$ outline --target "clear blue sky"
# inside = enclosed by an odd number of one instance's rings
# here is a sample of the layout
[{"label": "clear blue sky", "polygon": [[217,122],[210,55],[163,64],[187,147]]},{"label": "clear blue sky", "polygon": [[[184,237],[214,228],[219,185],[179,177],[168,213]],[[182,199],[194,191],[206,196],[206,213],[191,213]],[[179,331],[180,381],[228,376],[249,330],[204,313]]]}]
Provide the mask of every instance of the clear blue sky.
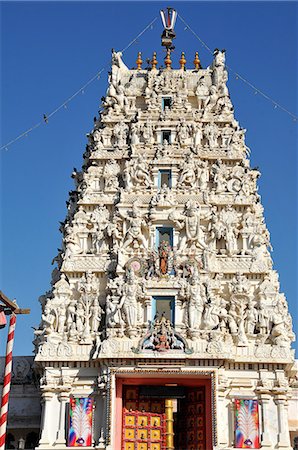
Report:
[{"label": "clear blue sky", "polygon": [[[8,141],[41,119],[44,113],[49,113],[109,62],[111,48],[121,50],[169,3],[150,2],[3,2],[1,6],[2,36],[1,64],[2,116],[1,126],[2,143]],[[90,131],[99,106],[101,96],[105,95],[107,84],[107,69],[99,80],[95,82],[49,122],[2,153],[1,256],[1,289],[11,298],[16,298],[21,307],[31,307],[31,316],[18,317],[16,333],[15,355],[32,354],[32,326],[38,326],[41,312],[38,297],[49,289],[52,268],[51,261],[61,244],[61,236],[58,230],[59,222],[64,220],[66,212],[65,202],[73,185],[70,175],[73,167],[80,168],[86,143],[85,134]],[[297,115],[297,2],[174,2],[176,9],[204,41],[213,48],[227,49],[227,62],[231,67]],[[266,223],[271,233],[274,267],[279,272],[282,291],[286,294],[293,320],[297,322],[297,126],[290,117],[273,106],[231,75],[229,87],[237,118],[247,130],[247,144],[251,149],[251,166],[259,166],[262,176],[259,182],[259,190],[265,210]],[[156,50],[160,64],[164,56],[160,43],[161,25],[159,18],[154,26],[124,53],[124,60],[129,67],[135,66],[137,51],[143,51],[143,61]],[[211,57],[178,19],[176,28],[177,36],[173,64],[177,68],[181,50],[185,51],[188,65],[192,65],[195,50],[199,51],[203,67],[211,63]],[[0,349],[3,355],[6,331],[2,329]]]}]

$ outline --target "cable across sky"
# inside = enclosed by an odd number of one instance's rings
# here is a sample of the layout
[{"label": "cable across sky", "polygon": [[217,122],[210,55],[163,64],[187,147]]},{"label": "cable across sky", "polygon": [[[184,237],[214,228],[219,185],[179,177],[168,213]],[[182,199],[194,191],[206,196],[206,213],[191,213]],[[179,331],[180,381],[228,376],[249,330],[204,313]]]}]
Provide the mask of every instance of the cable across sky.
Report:
[{"label": "cable across sky", "polygon": [[[108,63],[70,96],[61,103],[54,110],[49,113],[43,113],[43,118],[31,127],[0,147],[0,150],[7,150],[10,146],[24,137],[42,125],[45,125],[56,113],[62,109],[66,109],[68,104],[80,94],[83,94],[85,89],[96,80],[100,78],[101,73],[109,67]],[[254,91],[254,94],[259,94],[273,105],[275,109],[279,109],[289,115],[295,123],[298,119],[297,115],[296,115],[258,88],[251,82],[237,72],[228,65],[226,65],[227,69],[235,76],[236,80],[240,80],[247,86]],[[184,31],[189,30],[193,35],[208,52],[213,56],[213,52],[209,46],[198,35],[179,13],[177,16],[185,26]],[[137,34],[137,36],[130,41],[128,45],[121,50],[123,54],[127,50],[147,31],[153,28],[154,23],[157,21],[158,17],[155,17],[149,24],[145,26],[141,32]]]}]

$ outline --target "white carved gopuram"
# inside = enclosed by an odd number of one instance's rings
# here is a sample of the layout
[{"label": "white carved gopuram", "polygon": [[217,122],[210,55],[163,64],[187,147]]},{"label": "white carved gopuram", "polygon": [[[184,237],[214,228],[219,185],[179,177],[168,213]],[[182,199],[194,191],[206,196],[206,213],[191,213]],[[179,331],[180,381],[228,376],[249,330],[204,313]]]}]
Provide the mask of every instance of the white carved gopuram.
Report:
[{"label": "white carved gopuram", "polygon": [[[143,69],[140,53],[136,69],[129,69],[123,61],[121,53],[113,51],[108,87],[99,117],[95,120],[83,158],[82,170],[73,172],[75,187],[70,194],[66,219],[61,225],[62,247],[55,259],[51,290],[39,298],[42,312],[40,325],[35,332],[35,366],[39,373],[43,408],[39,449],[60,449],[73,446],[111,450],[198,450],[252,448],[291,450],[287,412],[294,358],[291,344],[295,338],[286,298],[280,290],[279,279],[271,258],[270,235],[266,225],[257,184],[260,172],[250,165],[250,151],[245,142],[245,131],[235,117],[227,85],[228,76],[225,64],[225,52],[216,50],[211,65],[201,68],[197,53],[192,68],[186,68],[185,54],[172,63],[173,55],[167,53],[163,68],[159,68],[155,52],[149,68]],[[75,425],[80,419],[72,417],[73,436],[69,416],[71,399],[92,399],[91,439]]]}]

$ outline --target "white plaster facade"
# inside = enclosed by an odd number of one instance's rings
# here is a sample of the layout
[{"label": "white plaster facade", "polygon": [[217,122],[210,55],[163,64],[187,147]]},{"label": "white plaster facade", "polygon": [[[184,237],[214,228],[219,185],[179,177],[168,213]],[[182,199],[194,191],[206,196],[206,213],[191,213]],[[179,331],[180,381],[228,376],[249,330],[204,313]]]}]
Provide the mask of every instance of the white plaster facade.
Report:
[{"label": "white plaster facade", "polygon": [[[57,256],[51,290],[41,297],[42,321],[35,335],[35,364],[39,374],[43,408],[39,449],[61,449],[66,447],[66,415],[69,396],[93,396],[95,400],[93,442],[97,449],[118,450],[116,440],[121,427],[116,421],[116,404],[115,383],[120,377],[150,377],[171,380],[206,377],[212,380],[212,448],[234,449],[234,398],[259,399],[261,448],[290,450],[290,431],[296,425],[288,421],[288,405],[295,377],[291,344],[295,340],[284,294],[280,293],[278,275],[273,269],[270,253],[270,241],[256,182],[260,172],[250,167],[249,150],[245,143],[245,132],[235,118],[228,90],[224,51],[216,51],[211,65],[205,69],[163,69],[129,70],[122,61],[120,53],[113,52],[111,73],[102,111],[89,136],[82,171],[73,173],[76,189],[70,193],[67,216],[61,227],[63,247]],[[164,334],[162,317],[155,318],[159,300],[170,297],[175,325],[167,322]]]}]

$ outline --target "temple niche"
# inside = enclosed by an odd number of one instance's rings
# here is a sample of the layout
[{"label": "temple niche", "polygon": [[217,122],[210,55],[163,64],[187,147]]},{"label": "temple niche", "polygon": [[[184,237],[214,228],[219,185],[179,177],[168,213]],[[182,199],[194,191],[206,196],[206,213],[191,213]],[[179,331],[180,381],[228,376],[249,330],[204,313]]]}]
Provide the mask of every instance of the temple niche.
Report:
[{"label": "temple niche", "polygon": [[[183,450],[248,448],[291,449],[287,419],[287,400],[291,394],[291,367],[294,360],[291,345],[295,338],[285,296],[280,290],[278,275],[273,266],[270,241],[257,184],[261,172],[250,166],[250,151],[245,142],[245,131],[236,119],[227,84],[228,74],[225,65],[225,51],[215,50],[212,63],[206,68],[201,67],[196,56],[194,69],[186,69],[185,54],[181,57],[180,68],[174,70],[168,50],[164,69],[159,69],[154,53],[150,68],[142,69],[139,54],[136,69],[129,69],[123,61],[121,53],[113,51],[107,92],[102,101],[100,113],[90,133],[81,172],[73,171],[75,186],[69,197],[66,220],[61,225],[62,245],[55,259],[51,290],[39,298],[42,310],[40,325],[35,332],[35,364],[41,376],[40,387],[43,399],[43,419],[39,449],[79,446],[110,450]],[[80,420],[85,422],[84,432],[79,429]]]}]

